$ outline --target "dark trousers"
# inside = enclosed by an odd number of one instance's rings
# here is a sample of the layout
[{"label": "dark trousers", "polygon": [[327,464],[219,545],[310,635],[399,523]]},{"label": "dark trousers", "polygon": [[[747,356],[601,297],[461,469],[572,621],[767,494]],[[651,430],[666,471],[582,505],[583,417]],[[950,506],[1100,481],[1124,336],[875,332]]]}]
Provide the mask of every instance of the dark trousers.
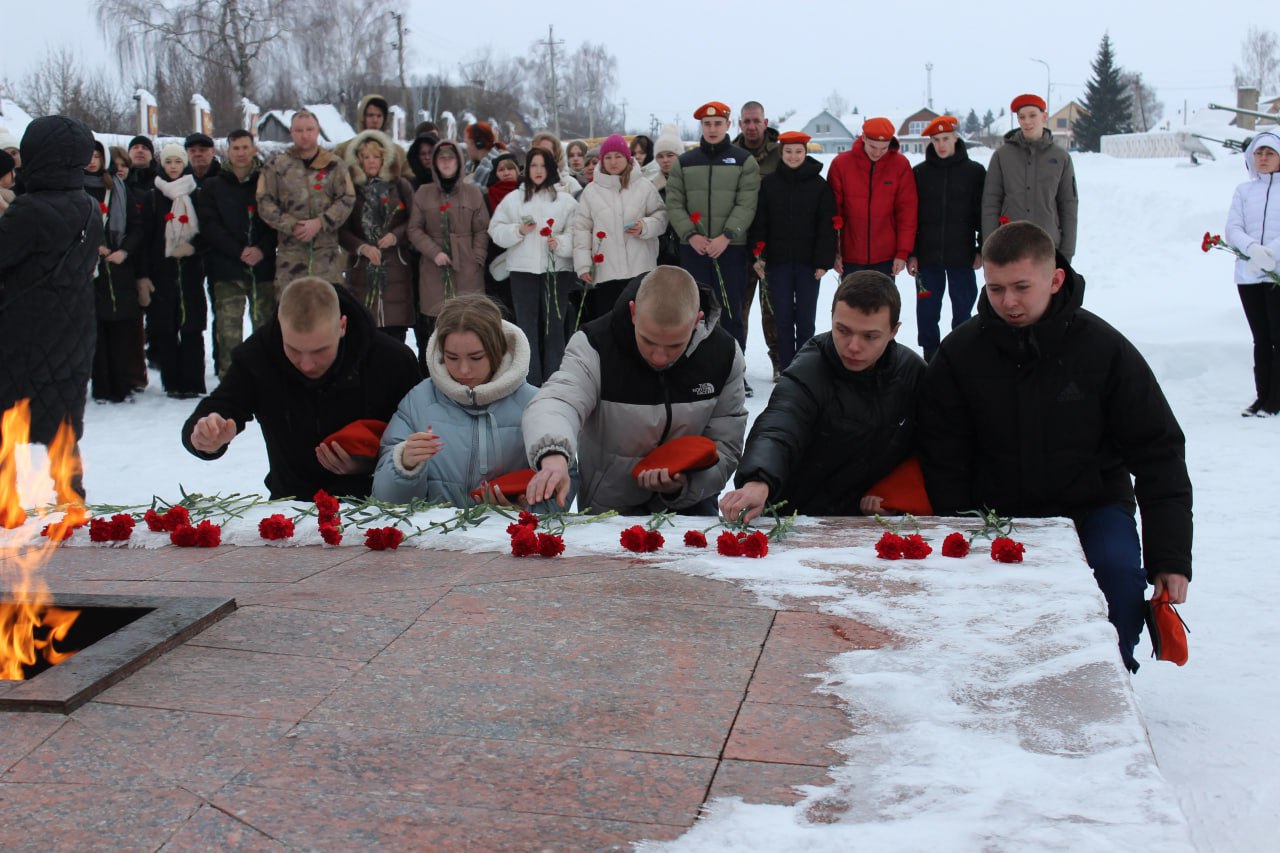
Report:
[{"label": "dark trousers", "polygon": [[976,273],[971,266],[958,267],[922,266],[918,269],[920,282],[929,295],[925,296],[917,294],[916,309],[918,328],[918,342],[928,358],[937,350],[940,340],[939,324],[944,293],[949,285],[952,314],[951,329],[955,328],[969,318],[977,297]]},{"label": "dark trousers", "polygon": [[1141,549],[1133,511],[1125,506],[1111,503],[1076,521],[1076,528],[1088,563],[1107,602],[1109,620],[1117,630],[1120,654],[1127,668],[1136,673],[1138,666],[1133,653],[1143,629],[1147,578],[1141,563]]},{"label": "dark trousers", "polygon": [[[745,351],[746,341],[746,328],[743,322],[743,307],[746,284],[746,257],[745,246],[730,244],[717,260],[700,254],[687,245],[680,247],[681,265],[701,285],[709,286],[721,304],[719,324],[735,338]],[[715,270],[718,263],[720,276]]]},{"label": "dark trousers", "polygon": [[1251,333],[1253,341],[1254,374],[1257,398],[1262,404],[1262,408],[1271,413],[1280,412],[1280,288],[1267,283],[1237,285],[1241,301]]},{"label": "dark trousers", "polygon": [[530,346],[530,364],[527,382],[540,387],[546,379],[559,368],[565,349],[565,319],[568,309],[568,295],[572,279],[572,272],[557,272],[550,283],[546,274],[514,272],[510,275],[511,289],[517,324],[525,334]]},{"label": "dark trousers", "polygon": [[136,334],[138,323],[137,317],[112,321],[97,320],[97,337],[92,368],[91,392],[93,399],[115,402],[123,402],[135,388],[135,365],[142,357],[141,346]]},{"label": "dark trousers", "polygon": [[814,278],[814,268],[805,264],[782,263],[768,265],[767,278],[777,342],[777,364],[780,370],[784,370],[790,365],[796,353],[814,334],[816,310],[820,282]]},{"label": "dark trousers", "polygon": [[165,288],[158,287],[148,311],[148,326],[155,359],[160,370],[162,383],[166,392],[181,394],[206,393],[204,373],[205,363],[204,331],[207,321],[207,307],[204,296],[204,289],[197,280],[194,287],[184,281],[183,286],[185,301],[180,300],[177,286],[172,284]]},{"label": "dark trousers", "polygon": [[[778,335],[776,318],[770,301],[766,301],[761,297],[761,324],[768,353],[771,361],[777,370],[781,367],[778,351]],[[759,280],[756,276],[754,270],[750,268],[751,259],[747,259],[749,266],[746,276],[745,294],[742,307],[744,329],[749,330],[749,319]],[[762,295],[764,289],[760,288]]]},{"label": "dark trousers", "polygon": [[600,282],[587,289],[582,296],[586,299],[586,304],[582,319],[582,323],[604,316],[611,312],[618,299],[629,282],[629,278]]}]

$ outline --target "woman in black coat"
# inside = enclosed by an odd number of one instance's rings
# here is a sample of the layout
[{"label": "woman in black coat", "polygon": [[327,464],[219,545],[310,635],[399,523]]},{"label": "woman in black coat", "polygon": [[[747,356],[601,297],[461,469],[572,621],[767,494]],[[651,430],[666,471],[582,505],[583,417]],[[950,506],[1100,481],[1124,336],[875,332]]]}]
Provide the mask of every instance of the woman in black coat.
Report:
[{"label": "woman in black coat", "polygon": [[31,399],[31,441],[49,444],[62,420],[69,421],[78,439],[83,432],[83,416],[95,342],[93,278],[104,228],[97,203],[83,192],[84,170],[93,153],[93,136],[83,124],[64,116],[48,116],[36,119],[26,129],[21,146],[25,192],[17,197],[0,220],[0,410],[8,410],[18,399]]},{"label": "woman in black coat", "polygon": [[94,280],[95,308],[97,319],[97,340],[94,354],[91,393],[95,400],[105,402],[122,402],[128,399],[135,385],[135,368],[143,357],[136,330],[141,314],[137,293],[135,269],[143,242],[140,198],[129,198],[126,186],[106,157],[102,144],[95,141],[94,156],[85,172],[85,190],[99,205],[104,226],[103,240],[98,252],[100,257]]}]

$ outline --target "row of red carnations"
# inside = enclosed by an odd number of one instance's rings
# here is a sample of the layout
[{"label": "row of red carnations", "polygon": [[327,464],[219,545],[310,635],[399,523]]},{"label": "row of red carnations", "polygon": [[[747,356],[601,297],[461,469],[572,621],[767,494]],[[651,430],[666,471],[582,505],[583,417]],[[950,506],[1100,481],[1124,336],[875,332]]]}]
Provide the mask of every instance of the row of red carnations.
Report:
[{"label": "row of red carnations", "polygon": [[[885,532],[875,546],[878,558],[893,560],[902,559],[922,559],[930,555],[933,549],[923,537],[918,534],[912,534],[904,536],[891,532]],[[998,537],[992,540],[990,552],[992,560],[1005,563],[1022,562],[1025,546],[1021,543],[1007,537]],[[953,532],[943,539],[942,556],[961,559],[970,553],[970,541],[963,533]]]}]

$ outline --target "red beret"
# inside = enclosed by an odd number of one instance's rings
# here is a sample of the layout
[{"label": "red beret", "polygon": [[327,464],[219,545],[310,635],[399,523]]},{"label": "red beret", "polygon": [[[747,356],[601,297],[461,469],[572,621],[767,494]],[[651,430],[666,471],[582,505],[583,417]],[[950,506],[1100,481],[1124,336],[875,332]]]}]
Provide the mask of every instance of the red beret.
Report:
[{"label": "red beret", "polygon": [[633,467],[632,476],[637,478],[643,471],[664,468],[672,474],[703,470],[712,466],[718,461],[718,454],[715,442],[707,437],[699,435],[678,437],[659,446]]},{"label": "red beret", "polygon": [[1035,106],[1043,112],[1047,112],[1047,105],[1045,101],[1037,95],[1031,94],[1022,94],[1013,99],[1011,106],[1011,111],[1016,114],[1021,107],[1030,106]]},{"label": "red beret", "polygon": [[778,142],[783,145],[792,144],[800,144],[807,145],[812,137],[799,131],[788,131],[778,135]]},{"label": "red beret", "polygon": [[895,136],[895,127],[887,118],[879,117],[866,119],[862,127],[862,135],[866,138],[878,141],[889,141]]},{"label": "red beret", "polygon": [[956,117],[948,115],[945,115],[934,118],[925,128],[922,135],[928,137],[941,133],[955,132],[958,126],[959,121]]},{"label": "red beret", "polygon": [[712,101],[703,105],[696,110],[693,117],[698,121],[705,117],[722,117],[728,120],[730,116],[730,108],[722,102]]},{"label": "red beret", "polygon": [[377,458],[381,437],[387,426],[387,422],[374,419],[361,419],[347,425],[325,438],[324,444],[335,442],[345,451],[352,456]]},{"label": "red beret", "polygon": [[[522,469],[499,476],[489,481],[486,485],[491,488],[495,487],[501,491],[504,497],[513,502],[522,497],[535,473],[533,469]],[[471,491],[471,498],[478,502],[485,498],[485,486]]]},{"label": "red beret", "polygon": [[867,489],[866,494],[881,497],[883,509],[920,516],[930,516],[934,513],[926,491],[922,471],[917,458],[913,456],[907,458],[877,483]]}]

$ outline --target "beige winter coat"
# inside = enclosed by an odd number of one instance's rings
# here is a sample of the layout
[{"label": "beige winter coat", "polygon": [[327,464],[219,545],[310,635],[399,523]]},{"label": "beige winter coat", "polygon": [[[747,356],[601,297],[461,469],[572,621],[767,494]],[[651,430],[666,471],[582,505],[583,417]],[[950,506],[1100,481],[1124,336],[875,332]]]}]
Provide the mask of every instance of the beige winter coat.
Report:
[{"label": "beige winter coat", "polygon": [[[628,186],[623,190],[619,176],[605,174],[602,169],[597,169],[595,180],[583,190],[573,222],[573,249],[574,271],[580,276],[591,271],[593,255],[603,254],[603,261],[596,264],[593,283],[628,279],[656,268],[659,237],[665,232],[668,220],[665,204],[651,182],[643,176],[631,161]],[[626,234],[626,226],[641,223],[642,229],[638,237]],[[602,241],[595,236],[598,232],[606,233]]]}]

